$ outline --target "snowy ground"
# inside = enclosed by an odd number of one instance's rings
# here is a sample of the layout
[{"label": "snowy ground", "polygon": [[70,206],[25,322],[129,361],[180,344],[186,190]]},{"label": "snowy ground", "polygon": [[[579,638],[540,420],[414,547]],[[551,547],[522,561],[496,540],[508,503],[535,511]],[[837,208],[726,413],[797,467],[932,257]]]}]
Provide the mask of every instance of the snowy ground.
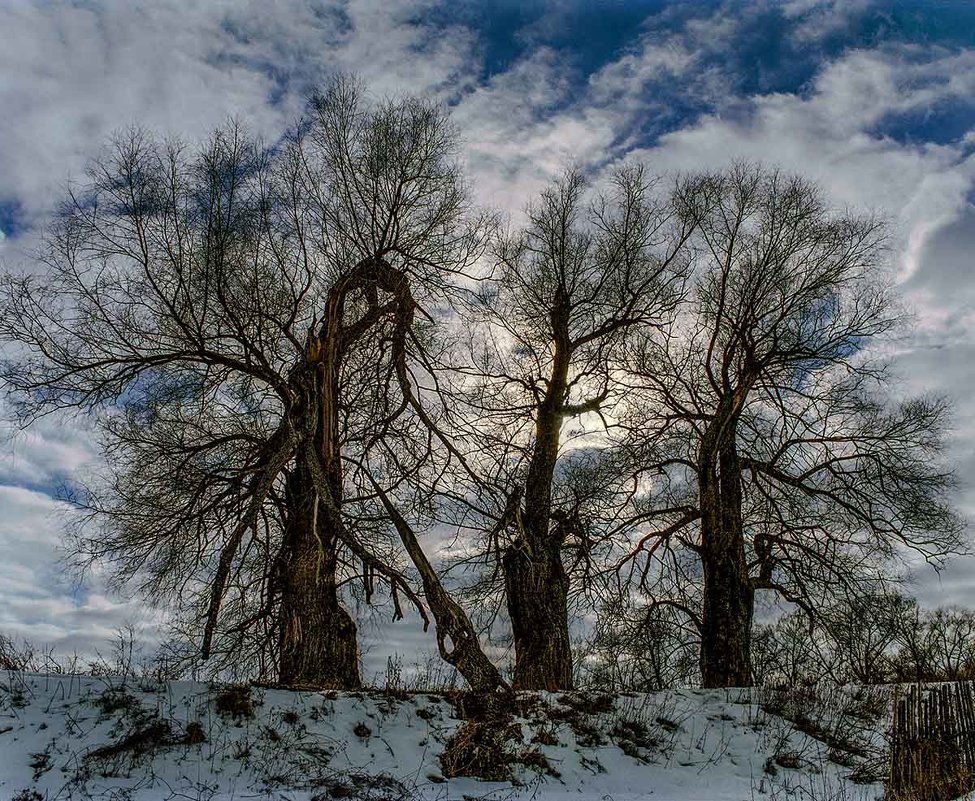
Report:
[{"label": "snowy ground", "polygon": [[845,691],[772,695],[740,691],[680,690],[648,695],[544,694],[521,695],[517,735],[509,745],[516,781],[488,783],[466,778],[443,779],[439,757],[445,742],[463,723],[444,695],[420,693],[310,693],[253,687],[229,692],[225,686],[180,682],[153,686],[137,680],[0,673],[0,800],[95,799],[114,801],[283,799],[324,801],[331,798],[452,800],[469,799],[563,801],[570,799],[738,801],[800,799],[855,801],[880,798],[880,784],[853,784],[851,774],[863,781],[883,774],[882,732],[887,713],[882,698]]}]

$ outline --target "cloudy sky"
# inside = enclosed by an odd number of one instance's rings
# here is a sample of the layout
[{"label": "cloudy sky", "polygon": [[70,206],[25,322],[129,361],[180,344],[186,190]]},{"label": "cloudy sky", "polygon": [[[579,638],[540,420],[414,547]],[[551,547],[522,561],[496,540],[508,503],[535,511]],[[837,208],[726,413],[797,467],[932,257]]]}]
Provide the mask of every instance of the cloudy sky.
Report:
[{"label": "cloudy sky", "polygon": [[[448,103],[464,135],[466,160],[480,202],[515,210],[568,162],[601,169],[623,158],[640,158],[658,172],[722,165],[741,157],[802,172],[820,182],[837,202],[878,210],[894,223],[893,263],[903,295],[916,312],[915,329],[897,345],[898,390],[947,392],[957,403],[951,453],[965,486],[958,503],[967,515],[975,510],[975,359],[975,4],[969,0],[756,0],[749,2],[638,0],[402,0],[209,0],[78,0],[73,2],[0,0],[0,268],[27,265],[30,246],[65,186],[114,130],[136,123],[195,141],[232,115],[272,139],[297,115],[309,90],[337,71],[357,72],[375,94],[422,92]],[[83,424],[50,420],[22,433],[0,428],[0,631],[86,652],[106,640],[123,620],[149,625],[137,602],[107,594],[97,574],[79,585],[58,566],[56,548],[64,523],[56,490],[93,456]],[[957,602],[975,606],[975,559],[958,559],[940,576],[920,570],[913,590],[927,603]]]}]

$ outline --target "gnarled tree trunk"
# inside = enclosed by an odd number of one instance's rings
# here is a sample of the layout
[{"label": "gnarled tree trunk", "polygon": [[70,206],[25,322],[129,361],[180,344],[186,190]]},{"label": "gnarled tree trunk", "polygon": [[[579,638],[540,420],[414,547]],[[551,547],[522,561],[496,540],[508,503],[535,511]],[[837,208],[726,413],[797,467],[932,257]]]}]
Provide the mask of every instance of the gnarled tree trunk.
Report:
[{"label": "gnarled tree trunk", "polygon": [[340,520],[333,519],[340,511],[343,490],[343,478],[339,440],[339,373],[343,351],[342,324],[343,300],[351,279],[347,278],[331,291],[326,317],[317,335],[309,332],[304,359],[293,372],[290,380],[298,399],[294,413],[304,436],[309,437],[323,471],[332,503],[324,504],[318,494],[304,450],[299,450],[287,487],[288,520],[283,548],[279,680],[286,685],[349,689],[361,687],[356,624],[339,600],[337,576]]},{"label": "gnarled tree trunk", "polygon": [[343,608],[338,594],[336,573],[337,539],[330,530],[329,514],[316,493],[307,467],[299,461],[287,482],[288,519],[285,534],[285,552],[282,565],[279,682],[289,686],[308,686],[339,689],[352,689],[361,686],[356,625],[350,614]]}]

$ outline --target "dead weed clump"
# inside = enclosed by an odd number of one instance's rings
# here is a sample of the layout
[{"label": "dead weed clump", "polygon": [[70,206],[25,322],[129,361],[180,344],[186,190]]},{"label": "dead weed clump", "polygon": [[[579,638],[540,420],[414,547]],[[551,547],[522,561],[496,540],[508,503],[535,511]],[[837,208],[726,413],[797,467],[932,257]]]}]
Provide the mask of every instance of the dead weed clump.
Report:
[{"label": "dead weed clump", "polygon": [[593,748],[605,745],[607,741],[599,716],[613,709],[611,696],[607,696],[610,700],[609,705],[601,701],[590,702],[578,696],[562,695],[559,700],[561,705],[550,708],[548,712],[549,721],[566,723],[575,735],[576,741],[582,747]]},{"label": "dead weed clump", "polygon": [[117,742],[94,749],[88,754],[88,758],[98,760],[110,759],[123,755],[139,756],[176,743],[169,722],[159,719],[155,719],[130,731]]},{"label": "dead weed clump", "polygon": [[100,695],[94,698],[91,702],[100,712],[103,716],[107,717],[121,713],[126,714],[135,712],[141,705],[138,699],[123,687],[118,688],[110,687]]},{"label": "dead weed clump", "polygon": [[515,757],[508,744],[521,738],[520,725],[502,718],[490,718],[483,720],[466,720],[447,742],[440,757],[442,773],[446,778],[473,777],[488,781],[510,781],[512,777],[511,766]]},{"label": "dead weed clump", "polygon": [[354,799],[358,801],[412,801],[415,797],[413,789],[399,780],[384,774],[376,776],[362,773],[335,774],[326,784],[323,790],[312,795],[310,801],[328,801],[345,798]]},{"label": "dead weed clump", "polygon": [[513,778],[512,767],[522,755],[513,751],[510,744],[514,741],[521,742],[521,727],[512,720],[517,703],[512,693],[479,693],[454,691],[446,695],[464,722],[448,740],[440,757],[442,773],[447,779],[461,776],[474,777],[489,781],[509,781]]},{"label": "dead weed clump", "polygon": [[220,716],[231,717],[236,721],[240,721],[244,719],[253,719],[255,715],[255,707],[251,687],[247,685],[231,685],[222,690],[215,698],[215,709]]},{"label": "dead weed clump", "polygon": [[200,721],[191,721],[186,726],[183,742],[188,745],[197,745],[206,742],[207,738]]},{"label": "dead weed clump", "polygon": [[659,748],[661,743],[643,721],[636,719],[619,719],[610,730],[609,734],[623,752],[630,757],[642,762],[649,762],[649,754]]},{"label": "dead weed clump", "polygon": [[473,777],[488,781],[517,781],[513,771],[516,765],[553,777],[561,776],[537,746],[558,744],[555,728],[552,724],[537,731],[530,745],[525,744],[521,725],[514,720],[516,715],[542,714],[545,705],[537,695],[517,696],[511,693],[494,693],[482,694],[453,692],[447,696],[464,722],[447,742],[440,756],[442,773],[445,778]]},{"label": "dead weed clump", "polygon": [[577,714],[594,716],[607,714],[613,711],[615,707],[615,700],[613,695],[609,693],[592,693],[579,692],[575,693],[564,693],[560,695],[559,702],[572,710]]},{"label": "dead weed clump", "polygon": [[27,788],[20,791],[11,797],[11,801],[44,801],[44,797],[37,791],[31,788]]}]

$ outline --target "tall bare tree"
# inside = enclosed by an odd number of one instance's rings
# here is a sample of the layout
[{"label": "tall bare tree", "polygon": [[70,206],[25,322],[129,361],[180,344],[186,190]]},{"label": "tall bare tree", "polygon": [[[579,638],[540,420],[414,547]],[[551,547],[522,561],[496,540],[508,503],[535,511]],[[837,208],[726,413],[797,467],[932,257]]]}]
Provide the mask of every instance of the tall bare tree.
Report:
[{"label": "tall bare tree", "polygon": [[[564,689],[572,686],[573,669],[568,626],[569,577],[563,557],[566,552],[584,552],[589,543],[580,507],[598,488],[572,481],[567,469],[564,435],[568,424],[592,418],[595,437],[608,431],[602,413],[614,405],[618,397],[614,372],[632,332],[641,326],[658,326],[667,321],[680,294],[682,245],[689,233],[641,167],[626,167],[613,174],[607,191],[596,195],[581,172],[570,171],[544,191],[527,209],[527,225],[500,238],[495,248],[496,272],[482,287],[472,313],[477,325],[472,350],[475,357],[465,372],[475,378],[468,399],[477,431],[485,483],[501,500],[487,525],[496,541],[491,547],[500,558],[515,650],[514,686],[526,689]],[[615,474],[600,483],[600,492],[622,482]]]},{"label": "tall bare tree", "polygon": [[647,336],[633,356],[634,393],[645,392],[631,408],[634,437],[644,446],[648,473],[657,477],[658,503],[672,511],[668,524],[644,533],[632,557],[638,562],[657,557],[674,544],[697,555],[702,573],[700,605],[696,610],[672,598],[663,601],[685,610],[701,634],[701,669],[704,686],[746,685],[751,681],[750,632],[756,590],[770,590],[812,613],[833,592],[854,596],[869,589],[884,564],[907,548],[932,560],[957,548],[961,524],[948,506],[954,482],[940,455],[948,408],[943,398],[893,399],[892,383],[875,347],[898,324],[897,306],[880,278],[884,244],[884,227],[873,218],[834,210],[807,180],[742,165],[686,181],[677,199],[693,228],[693,290],[674,325],[661,336]]},{"label": "tall bare tree", "polygon": [[[261,148],[234,125],[219,131],[199,153],[136,131],[117,138],[106,156],[91,166],[85,186],[71,192],[49,236],[41,274],[4,277],[0,337],[24,347],[22,356],[6,361],[2,374],[25,419],[54,410],[77,409],[97,414],[108,459],[106,481],[93,484],[85,500],[99,527],[79,543],[84,556],[112,561],[120,580],[135,580],[155,598],[177,601],[202,627],[202,649],[238,660],[248,645],[288,684],[345,687],[360,683],[355,622],[344,606],[340,587],[358,576],[369,595],[377,577],[389,586],[397,615],[402,595],[425,615],[424,603],[397,565],[395,539],[385,536],[389,522],[358,514],[360,496],[374,492],[355,466],[383,439],[398,436],[396,420],[421,411],[406,368],[425,342],[415,331],[433,317],[456,272],[466,270],[480,254],[485,228],[471,208],[454,159],[456,136],[441,108],[413,97],[369,106],[356,82],[341,78],[315,98],[293,134],[272,148]],[[447,610],[446,630],[463,626],[466,617],[438,597],[430,599],[434,614]],[[454,656],[463,673],[472,659],[486,662],[475,641],[475,650]],[[435,595],[439,580],[422,569],[427,594]],[[404,540],[409,557],[422,557],[415,543]],[[501,681],[478,661],[487,684]]]}]

